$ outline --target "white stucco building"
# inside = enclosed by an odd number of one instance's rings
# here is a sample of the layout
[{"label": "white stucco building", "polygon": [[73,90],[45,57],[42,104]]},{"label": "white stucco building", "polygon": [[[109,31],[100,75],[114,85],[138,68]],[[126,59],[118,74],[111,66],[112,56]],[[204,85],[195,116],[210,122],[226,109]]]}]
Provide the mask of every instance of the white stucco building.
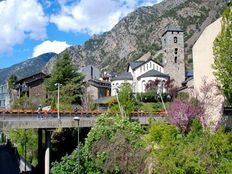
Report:
[{"label": "white stucco building", "polygon": [[[213,45],[214,41],[221,31],[221,19],[218,19],[207,27],[205,29],[199,38],[194,45],[192,50],[193,54],[193,65],[194,79],[193,81],[195,94],[200,100],[204,101],[205,105],[205,115],[207,118],[207,124],[214,128],[221,119],[223,108],[224,97],[223,96],[220,92],[217,86],[218,85],[216,79],[214,75],[214,71],[215,71],[212,66],[213,66],[214,62]],[[205,86],[205,82],[210,85],[207,94],[206,91],[200,90]]]},{"label": "white stucco building", "polygon": [[132,87],[134,93],[138,93],[145,92],[145,86],[148,82],[152,80],[153,81],[157,79],[161,81],[165,81],[169,79],[169,75],[165,74],[163,66],[160,64],[151,59],[150,59],[146,61],[137,61],[129,63],[127,70],[127,71],[112,79],[111,86],[111,95],[113,96],[117,94],[117,91],[122,83],[129,83],[133,86]]}]

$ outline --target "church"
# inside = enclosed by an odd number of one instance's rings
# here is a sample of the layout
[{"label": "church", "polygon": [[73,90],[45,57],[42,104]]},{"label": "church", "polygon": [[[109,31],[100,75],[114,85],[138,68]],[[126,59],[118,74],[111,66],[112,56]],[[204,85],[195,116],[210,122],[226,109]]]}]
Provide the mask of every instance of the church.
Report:
[{"label": "church", "polygon": [[[127,71],[115,77],[111,81],[111,96],[115,96],[122,83],[130,83],[132,87],[133,93],[140,93],[145,92],[145,88],[146,84],[150,81],[159,80],[161,83],[161,87],[163,88],[162,83],[169,79],[174,79],[176,86],[181,87],[182,83],[185,79],[185,74],[184,51],[184,32],[178,27],[174,25],[168,25],[166,29],[161,38],[162,42],[162,46],[163,58],[162,65],[154,60],[150,59],[142,61],[136,61],[128,63]],[[165,89],[161,90],[165,91]]]}]

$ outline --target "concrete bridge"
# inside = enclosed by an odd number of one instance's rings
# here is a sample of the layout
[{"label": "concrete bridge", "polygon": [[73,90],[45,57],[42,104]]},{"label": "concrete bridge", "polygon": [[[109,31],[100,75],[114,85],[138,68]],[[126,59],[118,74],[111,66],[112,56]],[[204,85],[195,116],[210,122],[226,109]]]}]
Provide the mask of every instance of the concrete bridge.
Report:
[{"label": "concrete bridge", "polygon": [[[112,112],[94,111],[96,112],[91,111],[69,112],[63,112],[59,113],[59,119],[58,117],[58,113],[56,112],[24,112],[20,111],[22,112],[0,112],[0,129],[17,128],[60,128],[58,127],[66,128],[77,127],[77,123],[74,119],[74,117],[79,117],[80,119],[79,123],[79,127],[92,127],[95,123],[98,116],[104,113],[108,113],[110,115],[115,115],[120,114],[116,112]],[[140,122],[141,124],[146,125],[149,123],[149,119],[151,118],[158,119],[162,119],[166,118],[164,113],[152,112],[134,112],[131,114],[131,118]]]},{"label": "concrete bridge", "polygon": [[[39,172],[42,173],[49,174],[50,170],[50,144],[51,133],[54,129],[59,127],[66,128],[78,127],[78,131],[80,127],[92,127],[95,123],[98,116],[104,113],[108,113],[110,115],[115,115],[120,114],[115,112],[85,111],[71,112],[60,112],[58,117],[58,112],[44,112],[22,111],[0,111],[0,129],[19,128],[23,128],[25,129],[30,128],[34,128],[38,130],[38,166],[44,166],[44,171]],[[139,112],[135,112],[131,114],[131,119],[138,121],[144,125],[149,124],[149,118],[159,119],[163,119],[165,118],[163,113]],[[45,146],[46,148],[44,154],[42,149],[43,145],[42,144],[43,135],[45,135],[45,139],[46,141]],[[74,117],[79,117],[80,119],[78,122],[74,120]],[[41,133],[44,131],[46,133]]]},{"label": "concrete bridge", "polygon": [[[40,112],[24,111],[17,112],[5,111],[0,111],[0,129],[17,128],[25,128],[23,129],[32,128],[36,128],[38,131],[38,158],[39,166],[45,166],[45,170],[40,172],[41,173],[49,174],[50,164],[50,139],[51,133],[54,128],[58,128],[60,127],[65,128],[78,127],[90,127],[94,126],[97,117],[103,113],[107,113],[110,115],[116,115],[120,113],[112,112],[105,112],[101,111],[95,112],[89,111],[67,112],[60,112],[58,120],[58,112],[44,112],[38,113]],[[149,112],[133,112],[130,119],[138,121],[142,124],[145,125],[149,124],[149,119],[165,120],[165,113]],[[224,125],[230,128],[232,127],[232,109],[228,110],[225,110],[224,115],[225,120]],[[42,143],[43,135],[45,135],[45,139],[46,141],[45,146],[46,148],[45,153],[42,153],[42,147],[43,147]],[[79,123],[73,119],[78,116],[80,118]],[[45,134],[42,133],[44,130]]]}]

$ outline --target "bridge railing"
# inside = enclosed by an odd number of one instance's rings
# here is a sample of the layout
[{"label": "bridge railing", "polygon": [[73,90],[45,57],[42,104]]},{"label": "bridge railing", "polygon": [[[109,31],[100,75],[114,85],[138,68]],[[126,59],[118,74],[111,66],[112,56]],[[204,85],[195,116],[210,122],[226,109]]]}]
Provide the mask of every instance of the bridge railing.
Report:
[{"label": "bridge railing", "polygon": [[[58,115],[57,111],[44,111],[38,112],[40,111],[26,110],[0,110],[0,120],[25,120],[26,118],[31,119],[56,119]],[[112,115],[120,115],[120,112],[114,112],[95,110],[96,111],[83,110],[79,110],[77,111],[63,111],[59,112],[60,118],[61,119],[73,119],[73,117],[77,116],[89,118],[87,117],[96,117],[104,113],[106,113]],[[131,117],[143,117],[147,116],[148,117],[153,116],[162,117],[166,116],[164,112],[150,112],[136,111],[138,112],[133,112],[131,113]]]}]

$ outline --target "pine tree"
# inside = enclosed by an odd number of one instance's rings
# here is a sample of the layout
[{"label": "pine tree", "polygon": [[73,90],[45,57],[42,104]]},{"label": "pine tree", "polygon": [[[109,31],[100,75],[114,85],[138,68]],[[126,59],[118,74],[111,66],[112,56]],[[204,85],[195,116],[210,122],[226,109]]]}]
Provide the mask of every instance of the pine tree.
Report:
[{"label": "pine tree", "polygon": [[54,85],[57,83],[63,84],[60,90],[61,99],[61,102],[65,105],[77,102],[79,101],[82,89],[84,76],[80,73],[79,73],[77,69],[73,64],[68,54],[66,53],[59,59],[58,59],[52,71],[50,78],[47,80],[46,85],[47,90],[51,92],[56,92],[57,88],[58,87]]}]

